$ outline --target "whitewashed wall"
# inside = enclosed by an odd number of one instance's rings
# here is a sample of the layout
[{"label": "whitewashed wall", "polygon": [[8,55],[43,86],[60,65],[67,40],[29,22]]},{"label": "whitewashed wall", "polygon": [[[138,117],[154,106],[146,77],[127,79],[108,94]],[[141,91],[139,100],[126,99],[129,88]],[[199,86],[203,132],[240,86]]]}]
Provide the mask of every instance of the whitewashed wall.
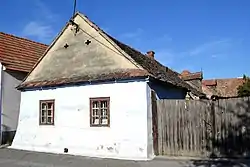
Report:
[{"label": "whitewashed wall", "polygon": [[[68,154],[96,157],[141,160],[152,159],[152,149],[149,149],[148,144],[151,145],[148,136],[148,126],[148,106],[149,98],[147,84],[144,80],[143,82],[137,82],[119,83],[73,87],[60,88],[47,90],[21,92],[21,103],[19,121],[17,132],[13,142],[11,148],[28,150],[46,152],[59,153],[63,154],[64,148],[68,148]],[[89,97],[110,97],[110,116],[111,118],[110,127],[90,127],[89,119]],[[48,99],[55,99],[55,126],[39,126],[39,100],[45,100]]]}]

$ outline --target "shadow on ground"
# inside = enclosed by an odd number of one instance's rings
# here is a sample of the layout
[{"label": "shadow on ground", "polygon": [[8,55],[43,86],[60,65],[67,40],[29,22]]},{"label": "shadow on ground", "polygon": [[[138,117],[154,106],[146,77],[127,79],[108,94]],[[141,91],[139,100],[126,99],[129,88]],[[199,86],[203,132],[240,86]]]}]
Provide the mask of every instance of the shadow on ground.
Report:
[{"label": "shadow on ground", "polygon": [[233,103],[228,103],[221,105],[220,103],[224,100],[218,100],[213,102],[212,114],[214,114],[214,118],[213,123],[216,124],[218,120],[216,120],[216,115],[227,114],[225,117],[222,118],[225,120],[219,120],[221,124],[222,129],[212,129],[213,133],[212,137],[208,139],[212,143],[212,147],[208,148],[210,153],[209,160],[192,160],[191,166],[195,166],[200,167],[198,166],[211,167],[230,167],[228,166],[237,167],[250,167],[250,97],[246,97],[241,99],[237,98],[238,99],[230,99]]},{"label": "shadow on ground", "polygon": [[191,167],[219,167],[246,167],[250,166],[250,161],[248,160],[240,160],[226,159],[222,160],[218,159],[220,160],[196,160],[192,161],[191,165],[188,166]]}]

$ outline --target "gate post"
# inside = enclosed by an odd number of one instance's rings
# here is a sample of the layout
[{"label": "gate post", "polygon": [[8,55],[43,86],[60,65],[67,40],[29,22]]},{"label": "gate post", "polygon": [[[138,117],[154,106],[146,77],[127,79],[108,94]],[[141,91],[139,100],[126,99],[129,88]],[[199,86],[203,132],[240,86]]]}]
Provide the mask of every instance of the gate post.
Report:
[{"label": "gate post", "polygon": [[152,125],[153,137],[153,143],[154,153],[155,155],[159,155],[158,142],[158,119],[157,110],[156,95],[154,91],[152,89],[151,92],[151,101],[152,107],[151,105],[152,109],[152,121],[153,127]]}]

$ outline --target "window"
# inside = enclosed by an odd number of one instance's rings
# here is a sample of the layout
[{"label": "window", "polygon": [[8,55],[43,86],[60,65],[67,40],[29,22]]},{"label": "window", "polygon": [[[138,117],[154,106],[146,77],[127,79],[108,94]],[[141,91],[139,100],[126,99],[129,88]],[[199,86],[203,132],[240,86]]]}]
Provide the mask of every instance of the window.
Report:
[{"label": "window", "polygon": [[110,99],[109,97],[106,97],[102,98],[90,98],[90,126],[94,126],[109,127],[110,123]]},{"label": "window", "polygon": [[55,110],[54,104],[54,100],[40,100],[40,116],[39,121],[40,125],[54,125],[54,108]]}]

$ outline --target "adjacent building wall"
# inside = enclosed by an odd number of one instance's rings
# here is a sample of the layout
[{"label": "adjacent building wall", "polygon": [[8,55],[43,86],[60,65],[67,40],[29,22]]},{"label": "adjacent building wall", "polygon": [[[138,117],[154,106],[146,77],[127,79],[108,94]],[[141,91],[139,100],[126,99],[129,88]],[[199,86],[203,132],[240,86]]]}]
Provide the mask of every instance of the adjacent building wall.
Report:
[{"label": "adjacent building wall", "polygon": [[[144,160],[151,159],[153,155],[148,148],[149,143],[148,132],[148,127],[152,127],[148,123],[150,117],[148,101],[149,95],[146,81],[138,81],[136,82],[110,83],[97,85],[91,85],[68,87],[44,90],[37,90],[22,92],[21,104],[18,129],[11,148],[45,152],[60,153],[64,153],[64,148],[68,148],[68,154],[107,158],[129,159],[136,160]],[[110,127],[90,127],[90,103],[88,99],[92,97],[110,97]],[[55,99],[55,126],[39,126],[39,100],[45,100],[48,99]]]},{"label": "adjacent building wall", "polygon": [[187,93],[183,89],[168,85],[166,85],[154,82],[150,82],[149,84],[150,88],[154,90],[156,94],[158,99],[185,99]]},{"label": "adjacent building wall", "polygon": [[21,95],[21,92],[16,89],[16,86],[18,86],[22,80],[23,80],[27,73],[15,71],[8,70],[4,70],[2,74],[2,86],[2,102],[1,111],[2,109],[1,118],[2,139],[2,143],[11,143],[14,137],[16,130],[18,122],[19,111]]}]

